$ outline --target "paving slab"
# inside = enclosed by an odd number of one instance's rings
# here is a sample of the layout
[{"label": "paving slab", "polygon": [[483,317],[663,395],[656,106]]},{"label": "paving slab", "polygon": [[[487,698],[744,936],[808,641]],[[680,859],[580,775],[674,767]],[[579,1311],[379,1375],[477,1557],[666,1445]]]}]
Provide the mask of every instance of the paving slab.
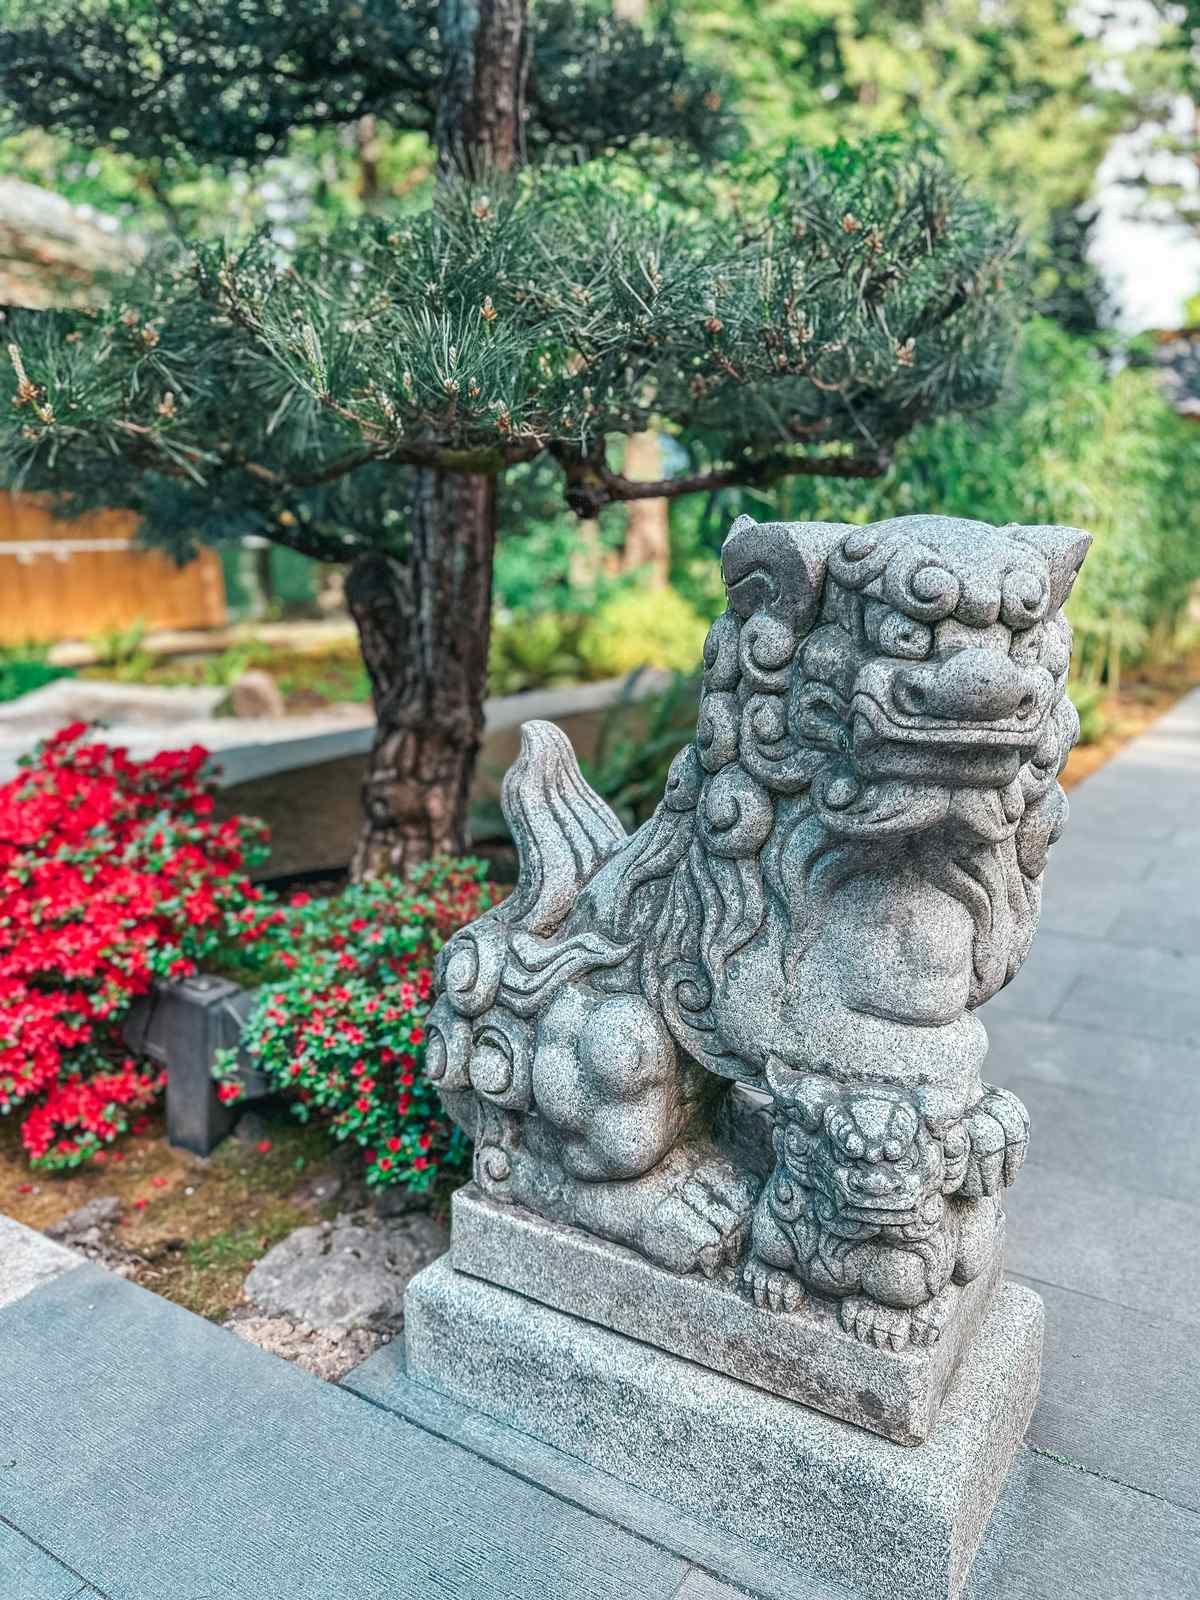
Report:
[{"label": "paving slab", "polygon": [[[1153,1100],[1195,1111],[1200,1097],[1200,1051],[1168,1045],[1131,1035],[1116,1034],[1086,1025],[1068,1025],[1060,1020],[1050,1024],[1007,1016],[989,1020],[990,1048],[986,1068],[988,1078],[1004,1085],[1020,1078],[1027,1087],[1031,1080],[1060,1086],[1099,1102],[1110,1096],[1146,1104]],[[1034,1127],[1032,1148],[1035,1152],[1042,1141],[1042,1130]],[[1008,1197],[1016,1198],[1017,1188]]]},{"label": "paving slab", "polygon": [[[1189,1327],[1200,1326],[1200,1274],[1195,1269],[1200,1232],[1200,1205],[1128,1191],[1124,1186],[1096,1179],[1088,1181],[1048,1164],[1043,1166],[1031,1161],[1023,1170],[1008,1202],[1008,1270],[1036,1282],[1053,1284],[1134,1311],[1150,1310]],[[1183,1381],[1200,1382],[1195,1363]]]},{"label": "paving slab", "polygon": [[[1133,946],[1190,956],[1200,949],[1200,914],[1189,908],[1178,909],[1162,903],[1160,899],[1146,896],[1144,901],[1119,908],[1099,930],[1112,939]],[[1087,932],[1087,928],[1067,930]]]},{"label": "paving slab", "polygon": [[746,1600],[746,1590],[735,1589],[706,1573],[694,1571],[686,1575],[676,1595],[671,1600]]},{"label": "paving slab", "polygon": [[74,1600],[94,1592],[82,1581],[81,1576],[27,1538],[4,1517],[0,1515],[0,1594],[7,1600]]},{"label": "paving slab", "polygon": [[962,1600],[1195,1600],[1200,1559],[1200,1519],[1194,1513],[1027,1449],[1017,1460],[998,1503]]},{"label": "paving slab", "polygon": [[1200,988],[1187,992],[1137,981],[1122,981],[1114,978],[1080,977],[1071,987],[1053,1017],[1114,1032],[1128,1033],[1193,1049],[1200,1049]]},{"label": "paving slab", "polygon": [[83,1258],[31,1229],[0,1213],[0,1308],[19,1300],[60,1276],[82,1265]]},{"label": "paving slab", "polygon": [[0,1439],[4,1439],[3,1512],[23,1532],[113,1600],[469,1600],[673,1600],[689,1563],[569,1504],[249,1345],[135,1286],[86,1264],[0,1311]]},{"label": "paving slab", "polygon": [[[1168,1101],[1098,1092],[1068,1084],[1052,1084],[1016,1071],[1003,1076],[1004,1085],[1018,1094],[1029,1110],[1033,1130],[1027,1160],[1030,1171],[1035,1167],[1088,1183],[1101,1174],[1105,1183],[1125,1189],[1131,1206],[1138,1194],[1190,1203],[1196,1202],[1196,1127]],[[1020,1204],[1015,1190],[1008,1198],[1008,1209]]]},{"label": "paving slab", "polygon": [[1195,1331],[1150,1310],[1139,1312],[1116,1307],[1104,1301],[1026,1278],[1044,1299],[1046,1315],[1042,1389],[1025,1442],[1051,1456],[1069,1459],[1104,1477],[1131,1484],[1200,1515],[1200,1384],[1196,1380]]},{"label": "paving slab", "polygon": [[[1108,1028],[1117,1005],[1109,1001],[1102,1013],[1080,1012],[1075,991],[1082,982],[1170,992],[1176,1005],[1180,996],[1200,1006],[1200,950],[1172,949],[1041,928],[1034,946],[1034,953],[1014,979],[988,1003],[984,1015],[990,1031],[1001,1018],[1065,1021]],[[1117,1014],[1118,1032],[1145,1032],[1136,1022],[1142,1007],[1136,1004],[1132,1018]],[[1200,904],[1200,888],[1193,901]]]}]

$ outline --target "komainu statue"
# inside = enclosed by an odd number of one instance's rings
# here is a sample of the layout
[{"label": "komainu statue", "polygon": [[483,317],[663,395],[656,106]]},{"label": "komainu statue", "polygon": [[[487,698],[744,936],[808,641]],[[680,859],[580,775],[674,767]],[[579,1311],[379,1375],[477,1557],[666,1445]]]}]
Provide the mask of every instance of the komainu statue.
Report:
[{"label": "komainu statue", "polygon": [[1079,729],[1065,690],[1071,631],[1061,611],[1089,542],[1080,531],[913,516],[868,526],[735,522],[722,551],[729,605],[707,636],[696,738],[675,758],[656,814],[631,836],[584,781],[566,738],[549,723],[529,722],[502,796],[521,862],[512,897],[453,938],[439,957],[440,997],[430,1022],[428,1068],[450,1112],[475,1140],[475,1179],[486,1197],[629,1247],[671,1273],[719,1276],[761,1307],[787,1315],[813,1297],[836,1304],[843,1331],[882,1350],[934,1344],[954,1314],[956,1296],[992,1262],[1001,1218],[998,1197],[1023,1162],[1029,1124],[1018,1099],[980,1081],[987,1036],[974,1011],[1019,971],[1036,928],[1043,866],[1067,812],[1057,777]]}]

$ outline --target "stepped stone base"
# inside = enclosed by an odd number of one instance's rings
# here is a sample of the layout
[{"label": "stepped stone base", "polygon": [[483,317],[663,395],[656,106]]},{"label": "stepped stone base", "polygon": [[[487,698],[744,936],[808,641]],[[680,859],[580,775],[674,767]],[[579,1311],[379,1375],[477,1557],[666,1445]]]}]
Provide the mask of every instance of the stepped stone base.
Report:
[{"label": "stepped stone base", "polygon": [[413,1279],[405,1299],[408,1376],[644,1490],[771,1555],[792,1588],[798,1571],[821,1577],[866,1600],[952,1600],[959,1595],[991,1508],[1029,1420],[1037,1392],[1043,1322],[1040,1297],[1014,1284],[1002,1287],[963,1359],[929,1442],[909,1448],[458,1271],[444,1258]]},{"label": "stepped stone base", "polygon": [[936,1345],[897,1351],[862,1343],[839,1326],[836,1302],[810,1299],[797,1312],[783,1313],[759,1307],[737,1290],[732,1268],[718,1281],[681,1276],[656,1267],[640,1255],[575,1228],[551,1223],[519,1207],[491,1203],[473,1183],[458,1190],[453,1199],[451,1262],[456,1269],[787,1399],[812,1407],[905,1444],[917,1444],[929,1436],[962,1355],[976,1337],[1001,1280],[1004,1224],[1001,1218],[991,1265],[957,1294],[955,1313]]}]

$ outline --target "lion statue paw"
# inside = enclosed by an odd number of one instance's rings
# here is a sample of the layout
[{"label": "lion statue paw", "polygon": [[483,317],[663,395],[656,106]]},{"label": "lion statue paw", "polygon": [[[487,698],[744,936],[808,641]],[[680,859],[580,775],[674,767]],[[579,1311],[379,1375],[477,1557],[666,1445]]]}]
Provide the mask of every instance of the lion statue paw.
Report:
[{"label": "lion statue paw", "polygon": [[677,1273],[699,1272],[711,1279],[741,1258],[757,1183],[722,1162],[698,1167],[684,1182],[671,1189],[655,1206],[643,1225],[637,1244],[639,1249],[657,1264]]},{"label": "lion statue paw", "polygon": [[768,1309],[774,1312],[795,1312],[804,1301],[804,1290],[798,1279],[789,1272],[776,1269],[752,1256],[742,1270],[742,1284],[760,1309]]},{"label": "lion statue paw", "polygon": [[952,1316],[957,1295],[953,1289],[947,1287],[927,1302],[914,1308],[911,1313],[910,1341],[915,1347],[930,1347],[936,1345]]},{"label": "lion statue paw", "polygon": [[851,1295],[842,1300],[839,1309],[839,1316],[842,1328],[864,1344],[873,1344],[876,1348],[900,1351],[909,1345],[914,1315],[910,1310],[884,1306],[863,1296]]},{"label": "lion statue paw", "polygon": [[1029,1138],[1029,1115],[1022,1102],[1011,1091],[985,1084],[983,1097],[964,1120],[970,1146],[965,1175],[959,1191],[966,1197],[994,1196],[1002,1188],[1011,1184],[1024,1160]]}]

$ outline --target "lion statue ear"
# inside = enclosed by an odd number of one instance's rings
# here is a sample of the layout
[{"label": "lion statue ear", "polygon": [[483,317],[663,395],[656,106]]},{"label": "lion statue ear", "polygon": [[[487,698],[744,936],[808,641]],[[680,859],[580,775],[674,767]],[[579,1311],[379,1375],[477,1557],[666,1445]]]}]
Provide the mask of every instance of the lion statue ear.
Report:
[{"label": "lion statue ear", "polygon": [[1074,527],[1051,525],[1014,525],[1004,530],[1017,541],[1039,551],[1046,563],[1049,575],[1051,611],[1060,609],[1070,594],[1076,576],[1092,540],[1092,535]]},{"label": "lion statue ear", "polygon": [[731,609],[744,620],[761,611],[788,624],[797,636],[807,631],[815,620],[825,579],[826,565],[830,552],[850,530],[848,525],[780,522],[760,523],[744,514],[735,520],[722,546],[722,569]]}]

